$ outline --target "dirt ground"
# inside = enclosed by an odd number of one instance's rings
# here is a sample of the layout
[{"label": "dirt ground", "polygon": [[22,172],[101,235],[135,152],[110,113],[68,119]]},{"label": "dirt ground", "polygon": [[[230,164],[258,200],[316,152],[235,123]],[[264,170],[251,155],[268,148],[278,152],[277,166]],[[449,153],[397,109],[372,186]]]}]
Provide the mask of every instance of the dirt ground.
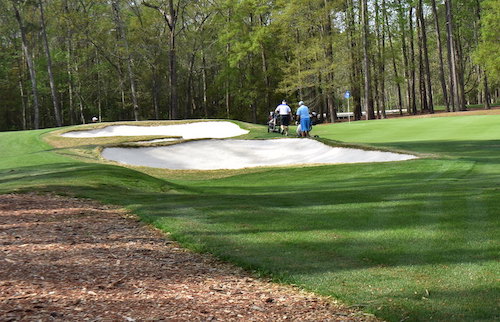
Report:
[{"label": "dirt ground", "polygon": [[30,194],[22,195],[10,194],[0,196],[0,321],[159,321],[280,321],[284,320],[305,321],[376,321],[373,317],[290,286],[282,286],[254,277],[238,268],[218,261],[208,255],[200,255],[183,249],[156,230],[142,224],[135,218],[117,209],[89,201],[64,197]]}]

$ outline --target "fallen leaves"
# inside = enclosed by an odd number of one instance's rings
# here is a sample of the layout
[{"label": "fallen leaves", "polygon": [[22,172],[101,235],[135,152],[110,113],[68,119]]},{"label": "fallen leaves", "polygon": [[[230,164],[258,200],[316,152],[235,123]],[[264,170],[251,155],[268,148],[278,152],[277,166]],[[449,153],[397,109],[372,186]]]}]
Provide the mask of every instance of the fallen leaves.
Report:
[{"label": "fallen leaves", "polygon": [[140,223],[137,219],[116,209],[85,200],[53,196],[42,196],[34,194],[20,195],[0,195],[0,315],[4,321],[33,320],[96,320],[131,321],[157,320],[206,321],[283,321],[287,320],[314,321],[374,321],[373,317],[294,288],[252,278],[249,274],[238,268],[221,262],[207,255],[196,254],[180,248],[175,242],[166,240],[165,235]]}]

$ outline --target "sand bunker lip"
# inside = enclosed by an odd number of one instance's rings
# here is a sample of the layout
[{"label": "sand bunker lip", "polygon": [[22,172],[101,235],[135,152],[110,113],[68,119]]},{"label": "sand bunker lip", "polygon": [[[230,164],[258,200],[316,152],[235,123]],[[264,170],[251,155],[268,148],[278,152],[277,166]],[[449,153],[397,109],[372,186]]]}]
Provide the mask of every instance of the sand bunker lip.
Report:
[{"label": "sand bunker lip", "polygon": [[149,136],[181,137],[184,139],[223,138],[233,137],[249,133],[249,131],[242,129],[238,125],[231,122],[223,121],[206,121],[204,122],[196,122],[181,124],[150,126],[120,125],[112,125],[99,129],[80,131],[73,131],[62,134],[63,137],[74,138],[91,138],[117,136]]},{"label": "sand bunker lip", "polygon": [[331,147],[311,139],[273,139],[271,140],[212,140],[194,141],[159,147],[123,148],[107,148],[103,150],[102,155],[106,159],[129,165],[179,170],[204,170],[237,169],[256,167],[296,165],[303,164],[327,164],[377,162],[400,161],[413,159],[417,157],[412,155],[378,151],[368,151],[359,149]]},{"label": "sand bunker lip", "polygon": [[181,138],[166,138],[162,139],[157,139],[146,141],[138,141],[134,143],[141,144],[160,143],[167,142],[173,142],[181,140]]}]

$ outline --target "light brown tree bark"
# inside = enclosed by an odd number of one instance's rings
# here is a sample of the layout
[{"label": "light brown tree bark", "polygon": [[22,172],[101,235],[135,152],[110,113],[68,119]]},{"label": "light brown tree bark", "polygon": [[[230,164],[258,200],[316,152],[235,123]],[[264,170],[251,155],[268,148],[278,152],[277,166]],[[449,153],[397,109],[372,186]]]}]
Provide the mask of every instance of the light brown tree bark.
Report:
[{"label": "light brown tree bark", "polygon": [[445,79],[443,53],[440,28],[439,19],[437,11],[436,0],[431,0],[433,16],[434,18],[434,23],[436,35],[438,53],[439,65],[439,77],[441,84],[442,91],[444,104],[448,113],[450,110],[450,104],[448,96],[448,92]]},{"label": "light brown tree bark", "polygon": [[430,113],[434,113],[434,104],[433,99],[432,84],[430,68],[428,49],[427,30],[423,13],[423,1],[419,0],[418,9],[418,18],[420,22],[420,28],[422,45],[423,53],[424,74],[426,87],[427,93],[426,91],[426,96],[428,100],[426,105]]},{"label": "light brown tree bark", "polygon": [[40,125],[40,120],[39,109],[40,111],[39,103],[39,99],[37,85],[37,79],[36,72],[31,55],[28,45],[24,23],[20,13],[19,9],[13,0],[12,3],[14,9],[15,17],[19,26],[21,37],[22,50],[27,63],[30,76],[32,90],[33,102],[33,125],[34,129],[39,129]]},{"label": "light brown tree bark", "polygon": [[[331,40],[332,34],[332,21],[330,12],[328,9],[328,0],[324,0],[323,5],[324,5],[325,13],[324,35],[325,41],[325,54],[328,65],[332,65],[334,60],[333,53],[333,45]],[[333,123],[338,119],[337,115],[337,111],[334,105],[334,100],[332,91],[331,86],[333,82],[333,73],[329,69],[326,73],[326,82],[325,91],[327,108],[331,123]]]},{"label": "light brown tree bark", "polygon": [[412,90],[410,72],[410,66],[408,54],[407,43],[407,37],[406,30],[404,9],[402,5],[401,0],[398,0],[398,14],[399,22],[401,37],[401,47],[403,55],[404,67],[404,73],[406,85],[406,100],[407,112],[411,114],[412,100]]},{"label": "light brown tree bark", "polygon": [[350,65],[350,83],[351,87],[350,89],[351,95],[353,102],[353,114],[355,120],[360,120],[362,117],[361,94],[361,79],[360,64],[361,66],[359,51],[358,33],[356,31],[356,24],[354,12],[354,4],[353,0],[347,0],[347,6],[346,23],[348,30],[349,43]]},{"label": "light brown tree bark", "polygon": [[41,29],[44,46],[47,59],[47,67],[48,73],[51,92],[55,120],[58,127],[62,125],[61,119],[61,115],[59,106],[58,95],[53,73],[52,66],[52,59],[49,45],[47,37],[45,19],[43,4],[42,0],[39,0],[39,4],[41,23]]},{"label": "light brown tree bark", "polygon": [[403,116],[403,103],[401,87],[399,80],[399,75],[395,56],[395,52],[392,39],[392,34],[389,25],[387,14],[387,12],[384,12],[385,28],[387,28],[387,31],[389,43],[389,47],[391,51],[392,62],[393,70],[396,81],[396,86],[398,97],[398,104],[399,114]]},{"label": "light brown tree bark", "polygon": [[161,13],[169,29],[169,37],[168,41],[169,45],[169,90],[170,96],[169,119],[178,119],[178,94],[177,71],[177,49],[176,45],[177,37],[177,25],[179,9],[179,1],[175,4],[173,0],[168,0],[165,4],[167,8],[165,9],[161,6],[152,4],[146,1],[141,2],[146,6],[155,9]]},{"label": "light brown tree bark", "polygon": [[135,121],[140,121],[140,111],[137,98],[135,75],[133,71],[133,64],[125,29],[121,15],[121,9],[120,5],[119,0],[114,0],[112,3],[112,7],[114,11],[116,20],[117,31],[122,42],[125,50],[125,57],[129,79],[133,108],[133,112]]},{"label": "light brown tree bark", "polygon": [[364,80],[364,94],[366,110],[366,120],[375,119],[372,91],[371,81],[372,83],[371,74],[371,63],[369,53],[369,22],[367,4],[367,0],[361,0],[362,31],[363,53]]},{"label": "light brown tree bark", "polygon": [[411,91],[410,96],[410,110],[413,115],[417,114],[416,99],[416,84],[415,61],[414,37],[413,18],[413,8],[414,7],[410,6],[408,14],[409,26],[409,32],[410,54],[409,60],[410,74],[410,89]]}]

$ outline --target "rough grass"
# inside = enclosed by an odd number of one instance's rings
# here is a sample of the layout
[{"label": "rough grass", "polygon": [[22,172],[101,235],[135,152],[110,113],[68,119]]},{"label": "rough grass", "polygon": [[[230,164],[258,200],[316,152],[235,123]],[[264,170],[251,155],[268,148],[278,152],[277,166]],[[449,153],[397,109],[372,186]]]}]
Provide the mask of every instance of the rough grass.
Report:
[{"label": "rough grass", "polygon": [[[143,219],[171,233],[188,247],[209,252],[263,274],[270,274],[278,280],[296,284],[319,293],[332,296],[389,320],[498,320],[499,232],[498,228],[500,185],[500,115],[462,117],[384,120],[316,126],[313,132],[332,145],[339,141],[365,144],[433,155],[429,157],[405,162],[236,170],[225,175],[220,171],[170,171],[150,170],[150,174],[109,164],[90,163],[52,153],[57,150],[73,157],[78,149],[93,151],[101,142],[80,142],[76,150],[69,145],[62,149],[52,149],[40,140],[41,131],[0,133],[0,150],[10,152],[0,159],[0,192],[35,190],[74,194],[124,206],[141,215]],[[265,127],[252,126],[252,132],[247,138],[262,138],[276,136],[265,132]]]}]

